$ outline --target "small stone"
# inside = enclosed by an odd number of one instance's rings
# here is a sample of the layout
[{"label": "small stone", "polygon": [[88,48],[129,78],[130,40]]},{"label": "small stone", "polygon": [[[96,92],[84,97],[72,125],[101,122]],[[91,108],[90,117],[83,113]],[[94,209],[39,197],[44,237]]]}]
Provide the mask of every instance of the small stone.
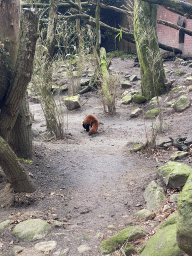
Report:
[{"label": "small stone", "polygon": [[109,224],[108,229],[115,230],[116,230],[116,227],[114,225],[110,225]]},{"label": "small stone", "polygon": [[37,251],[45,252],[49,252],[55,249],[57,245],[57,242],[55,241],[48,241],[44,242],[41,242],[34,245],[36,246],[34,246]]},{"label": "small stone", "polygon": [[175,152],[171,155],[170,160],[174,160],[172,161],[176,160],[181,159],[189,155],[189,153],[187,152],[181,151],[177,151]]},{"label": "small stone", "polygon": [[82,245],[78,247],[78,249],[79,253],[83,253],[87,251],[90,251],[92,249],[88,246],[86,245]]},{"label": "small stone", "polygon": [[134,110],[133,110],[130,115],[131,118],[137,117],[141,114],[142,110],[143,109],[138,108]]},{"label": "small stone", "polygon": [[129,81],[124,81],[123,83],[122,81],[121,88],[124,89],[131,88],[132,86]]}]

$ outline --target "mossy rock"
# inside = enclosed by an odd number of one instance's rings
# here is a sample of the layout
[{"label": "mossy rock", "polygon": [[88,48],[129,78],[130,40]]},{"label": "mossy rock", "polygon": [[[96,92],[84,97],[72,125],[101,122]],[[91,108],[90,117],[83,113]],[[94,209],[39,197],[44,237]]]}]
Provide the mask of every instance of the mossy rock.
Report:
[{"label": "mossy rock", "polygon": [[22,241],[33,241],[35,240],[44,238],[51,230],[51,226],[45,221],[40,219],[30,219],[17,224],[13,231],[13,234]]},{"label": "mossy rock", "polygon": [[123,251],[123,255],[130,256],[137,253],[137,251],[134,247],[134,246],[128,243],[125,245],[126,246],[121,249],[122,253]]},{"label": "mossy rock", "polygon": [[165,228],[167,226],[172,225],[177,223],[178,215],[178,214],[179,213],[175,212],[171,214],[166,221],[162,222],[159,226],[159,229]]},{"label": "mossy rock", "polygon": [[117,249],[123,244],[127,241],[129,242],[135,239],[141,238],[141,237],[145,236],[145,232],[141,229],[140,228],[131,226],[119,232],[108,239],[102,242],[100,248],[100,252],[103,254],[109,254],[113,252]]},{"label": "mossy rock", "polygon": [[174,75],[177,76],[183,76],[187,73],[182,70],[179,70],[175,72]]},{"label": "mossy rock", "polygon": [[143,250],[140,255],[141,256],[184,256],[184,252],[178,247],[177,242],[176,229],[177,231],[176,224],[174,224],[166,227],[165,228],[160,230],[148,240],[146,244],[144,245]]},{"label": "mossy rock", "polygon": [[153,110],[148,110],[145,114],[145,118],[148,119],[154,119],[157,115],[158,117],[159,111],[158,109],[151,109]]},{"label": "mossy rock", "polygon": [[129,94],[128,94],[122,98],[120,102],[125,105],[131,103],[132,101],[132,96]]},{"label": "mossy rock", "polygon": [[181,112],[188,108],[188,106],[189,108],[191,104],[187,97],[182,95],[175,103],[173,106],[174,110],[177,112]]},{"label": "mossy rock", "polygon": [[139,104],[146,102],[148,100],[143,96],[138,94],[134,94],[136,95],[133,95],[133,102]]},{"label": "mossy rock", "polygon": [[192,255],[192,174],[191,174],[182,190],[178,199],[178,212],[177,231],[177,240],[179,247],[189,255]]},{"label": "mossy rock", "polygon": [[192,173],[192,168],[189,166],[183,163],[181,163],[174,161],[169,161],[164,165],[158,168],[157,172],[163,179],[166,185],[172,188],[179,188],[185,184],[188,178]]}]

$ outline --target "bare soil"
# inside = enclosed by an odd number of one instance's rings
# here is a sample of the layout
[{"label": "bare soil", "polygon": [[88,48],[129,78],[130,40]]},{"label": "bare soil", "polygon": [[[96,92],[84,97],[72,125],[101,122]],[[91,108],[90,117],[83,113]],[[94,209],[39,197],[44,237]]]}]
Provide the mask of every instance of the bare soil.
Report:
[{"label": "bare soil", "polygon": [[[103,113],[103,109],[100,97],[96,91],[87,93],[81,96],[82,108],[71,111],[65,111],[65,130],[66,136],[64,140],[43,140],[47,135],[44,117],[39,103],[30,102],[31,113],[34,117],[33,128],[41,134],[34,138],[34,155],[32,164],[23,163],[32,177],[37,189],[32,195],[10,193],[5,179],[3,177],[0,184],[1,194],[0,199],[1,207],[0,222],[9,219],[13,220],[9,229],[2,233],[0,240],[0,255],[11,255],[11,248],[15,245],[30,246],[34,243],[22,243],[12,236],[10,230],[20,221],[31,218],[42,218],[53,224],[55,219],[63,222],[62,227],[53,228],[51,232],[44,240],[57,240],[57,249],[68,249],[68,256],[79,255],[78,247],[85,244],[92,249],[81,254],[95,256],[100,255],[98,250],[102,240],[106,239],[120,230],[131,225],[138,225],[146,231],[147,235],[146,240],[153,234],[157,225],[169,215],[163,212],[157,213],[155,219],[144,222],[134,218],[134,213],[146,207],[143,193],[147,185],[153,180],[162,184],[157,175],[157,168],[169,160],[170,156],[176,150],[173,146],[167,150],[160,149],[141,153],[130,153],[129,149],[137,142],[144,142],[152,136],[152,120],[143,120],[143,114],[136,118],[130,118],[131,111],[139,106],[135,105],[121,105],[119,101],[124,90],[119,88],[117,96],[117,113],[113,117]],[[191,141],[192,137],[191,131],[192,111],[191,107],[181,113],[177,113],[171,109],[163,107],[164,132],[157,135],[157,144],[172,137],[182,136]],[[134,67],[134,59],[113,59],[111,68],[111,72],[117,72],[122,80],[126,74],[140,76],[139,67]],[[184,70],[187,74],[191,74],[191,68],[169,61],[164,64],[166,69],[172,71],[166,74],[168,80],[177,79],[173,86],[184,85],[185,76],[175,76],[173,71]],[[87,114],[92,114],[96,116],[100,123],[98,132],[90,137],[83,128],[81,123]],[[140,79],[132,83],[132,89],[140,91]],[[191,155],[179,161],[191,165]],[[142,245],[144,240],[139,240],[133,244],[139,249]],[[167,93],[162,99],[177,97],[180,95],[171,96]],[[141,106],[144,111],[148,108],[147,104]],[[115,230],[108,228],[109,224],[115,226]],[[174,191],[166,190],[168,192],[167,203],[169,194]],[[187,95],[191,100],[191,91]],[[56,250],[48,255],[54,255]],[[114,255],[118,255],[117,251]]]}]

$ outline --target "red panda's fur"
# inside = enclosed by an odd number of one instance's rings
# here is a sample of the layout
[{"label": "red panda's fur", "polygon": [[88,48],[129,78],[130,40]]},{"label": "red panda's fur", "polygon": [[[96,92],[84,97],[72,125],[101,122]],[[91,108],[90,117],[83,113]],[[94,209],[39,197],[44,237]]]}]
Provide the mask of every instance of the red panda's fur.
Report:
[{"label": "red panda's fur", "polygon": [[[85,131],[89,132],[89,135],[91,135],[97,132],[99,123],[97,119],[92,115],[87,115],[83,122],[83,127],[87,130]],[[91,129],[89,131],[89,127],[90,125]]]}]

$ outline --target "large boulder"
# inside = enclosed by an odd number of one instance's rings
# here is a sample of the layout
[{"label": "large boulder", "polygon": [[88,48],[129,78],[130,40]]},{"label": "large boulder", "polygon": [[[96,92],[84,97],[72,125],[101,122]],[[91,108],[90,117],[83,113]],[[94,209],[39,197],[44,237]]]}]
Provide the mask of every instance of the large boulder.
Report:
[{"label": "large boulder", "polygon": [[188,108],[188,106],[189,108],[191,104],[189,100],[186,96],[182,95],[175,103],[173,106],[174,110],[177,112],[181,112]]},{"label": "large boulder", "polygon": [[144,246],[144,249],[140,255],[141,256],[183,256],[186,254],[178,247],[176,237],[176,224],[172,224],[174,225],[170,225],[160,230],[154,235],[150,238]]},{"label": "large boulder", "polygon": [[51,226],[45,221],[40,219],[31,219],[22,222],[17,225],[16,226],[13,231],[13,234],[22,241],[33,241],[35,240],[44,238],[51,230]]},{"label": "large boulder", "polygon": [[145,200],[147,205],[147,209],[151,210],[149,211],[154,211],[158,209],[162,204],[163,200],[165,199],[165,195],[162,187],[158,185],[155,181],[151,181],[151,182],[147,187],[145,190],[144,195]]},{"label": "large boulder", "polygon": [[80,96],[78,95],[74,95],[76,96],[72,96],[70,97],[64,98],[64,102],[68,110],[71,110],[76,109],[81,107],[80,100]]},{"label": "large boulder", "polygon": [[142,237],[145,236],[145,232],[141,229],[137,227],[130,226],[130,227],[124,229],[119,232],[108,239],[103,241],[101,244],[100,248],[100,252],[103,254],[109,254],[113,252],[126,242],[126,241],[129,242]]},{"label": "large boulder", "polygon": [[189,166],[185,164],[173,161],[169,161],[164,165],[158,168],[157,172],[163,179],[166,185],[172,188],[179,188],[185,184],[190,174],[192,174],[192,168]]},{"label": "large boulder", "polygon": [[178,246],[189,255],[192,255],[192,174],[191,174],[188,179],[181,193],[180,194],[178,201],[178,212],[177,231],[177,236]]}]

